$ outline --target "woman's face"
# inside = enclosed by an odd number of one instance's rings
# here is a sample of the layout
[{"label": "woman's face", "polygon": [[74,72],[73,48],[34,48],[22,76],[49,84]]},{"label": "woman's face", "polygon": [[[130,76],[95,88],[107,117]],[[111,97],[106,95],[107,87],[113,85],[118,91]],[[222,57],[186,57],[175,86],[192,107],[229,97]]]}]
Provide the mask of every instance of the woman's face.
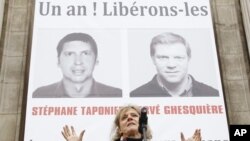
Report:
[{"label": "woman's face", "polygon": [[119,121],[120,129],[120,133],[123,137],[127,137],[140,138],[141,135],[140,134],[138,130],[139,126],[139,119],[140,115],[139,114],[136,110],[131,108],[127,110],[122,113],[121,114]]}]

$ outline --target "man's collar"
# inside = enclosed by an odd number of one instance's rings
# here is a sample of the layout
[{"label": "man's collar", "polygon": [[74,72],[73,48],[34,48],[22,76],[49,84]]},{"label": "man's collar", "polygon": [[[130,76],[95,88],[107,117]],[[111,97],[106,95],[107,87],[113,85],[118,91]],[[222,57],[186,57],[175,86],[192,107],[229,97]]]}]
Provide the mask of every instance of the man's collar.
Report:
[{"label": "man's collar", "polygon": [[[82,89],[86,89],[84,90],[85,92],[83,93],[85,93],[83,97],[89,97],[89,96],[92,92],[92,90],[95,84],[95,80],[93,78],[90,83],[86,83],[88,84],[84,86],[82,86]],[[73,91],[78,92],[74,89],[76,89],[76,85],[75,87],[74,84],[67,86],[65,86],[65,84],[63,80],[62,79],[61,84],[62,86],[63,84],[64,92],[67,96],[71,97],[72,96],[68,94],[68,92]]]},{"label": "man's collar", "polygon": [[[185,88],[183,92],[178,96],[182,97],[192,97],[193,93],[192,95],[192,79],[190,75],[188,75],[188,78],[187,85],[185,85]],[[161,80],[158,75],[156,75],[156,79],[158,84],[164,91],[170,95],[171,95],[171,94],[168,89],[168,88],[164,86]]]}]

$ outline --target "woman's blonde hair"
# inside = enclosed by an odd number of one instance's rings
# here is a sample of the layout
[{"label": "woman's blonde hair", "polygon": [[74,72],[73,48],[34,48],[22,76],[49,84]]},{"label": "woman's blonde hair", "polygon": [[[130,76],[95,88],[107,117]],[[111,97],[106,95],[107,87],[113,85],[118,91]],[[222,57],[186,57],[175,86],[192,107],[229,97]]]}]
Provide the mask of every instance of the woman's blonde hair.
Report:
[{"label": "woman's blonde hair", "polygon": [[[135,105],[126,105],[128,106],[124,106],[119,109],[115,117],[113,126],[111,132],[111,139],[112,137],[111,141],[119,141],[122,135],[120,134],[119,130],[120,126],[119,124],[119,120],[122,114],[130,109],[134,109],[140,116],[140,107]],[[152,139],[152,134],[150,129],[148,125],[147,124],[147,129],[146,136],[148,140]]]}]

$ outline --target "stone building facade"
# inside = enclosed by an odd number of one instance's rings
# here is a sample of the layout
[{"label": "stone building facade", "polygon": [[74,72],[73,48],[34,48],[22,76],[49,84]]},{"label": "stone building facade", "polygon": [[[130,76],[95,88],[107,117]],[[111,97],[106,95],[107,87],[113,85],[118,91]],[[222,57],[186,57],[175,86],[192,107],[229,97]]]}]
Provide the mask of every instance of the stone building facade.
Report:
[{"label": "stone building facade", "polygon": [[[29,39],[31,36],[30,28],[32,23],[32,0],[0,0],[0,130],[0,141],[17,141],[22,140],[23,126],[21,118],[25,112],[25,96],[24,92],[25,82],[25,74],[27,71],[27,61],[29,58]],[[250,0],[211,0],[212,13],[218,53],[225,97],[225,103],[226,101],[229,124],[250,124],[250,69],[249,65],[250,51]]]}]

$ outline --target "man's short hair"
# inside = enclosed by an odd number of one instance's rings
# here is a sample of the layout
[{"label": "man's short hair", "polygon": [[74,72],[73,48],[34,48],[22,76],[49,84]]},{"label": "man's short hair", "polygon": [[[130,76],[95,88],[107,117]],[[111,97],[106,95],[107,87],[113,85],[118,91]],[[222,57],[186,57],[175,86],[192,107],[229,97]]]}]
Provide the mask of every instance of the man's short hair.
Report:
[{"label": "man's short hair", "polygon": [[63,49],[63,45],[67,42],[76,41],[82,41],[82,42],[90,44],[91,47],[97,58],[98,52],[97,45],[94,39],[89,35],[85,33],[71,33],[67,35],[61,39],[57,46],[57,55],[59,59],[61,53]]},{"label": "man's short hair", "polygon": [[186,51],[189,58],[191,58],[191,50],[189,45],[187,41],[181,36],[173,33],[167,32],[160,34],[154,37],[153,38],[150,45],[150,54],[152,57],[155,53],[155,46],[159,44],[168,44],[166,45],[171,44],[180,43],[184,45],[186,47]]}]

